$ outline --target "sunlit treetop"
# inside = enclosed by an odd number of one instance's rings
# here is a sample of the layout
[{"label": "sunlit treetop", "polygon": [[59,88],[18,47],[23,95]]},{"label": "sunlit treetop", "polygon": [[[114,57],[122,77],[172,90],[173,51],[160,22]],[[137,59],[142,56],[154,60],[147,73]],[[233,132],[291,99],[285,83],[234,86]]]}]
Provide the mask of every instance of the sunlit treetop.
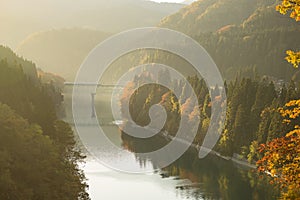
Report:
[{"label": "sunlit treetop", "polygon": [[283,122],[290,123],[292,119],[296,119],[296,118],[300,117],[300,99],[297,100],[293,100],[287,103],[286,102],[285,108],[280,108],[279,111],[281,115],[285,118]]},{"label": "sunlit treetop", "polygon": [[[290,17],[296,20],[296,21],[300,21],[300,0],[282,0],[281,4],[280,4],[276,6],[276,10],[280,12],[280,13],[284,15],[288,13],[290,13]],[[296,52],[289,50],[285,52],[287,55],[285,59],[290,63],[297,69],[300,63],[300,51]]]},{"label": "sunlit treetop", "polygon": [[287,55],[285,59],[290,63],[296,68],[298,68],[298,67],[300,64],[300,52],[296,52],[289,50],[287,51],[286,52]]},{"label": "sunlit treetop", "polygon": [[298,124],[300,116],[300,99],[296,100],[293,100],[285,104],[285,106],[279,109],[280,115],[284,118],[282,123],[289,124],[293,122],[296,124],[293,130],[289,132],[283,137],[274,139],[270,142],[266,144],[262,144],[260,148],[260,152],[263,153],[263,157],[257,162],[258,170],[262,172],[269,172],[275,182],[280,184],[282,188],[282,199],[300,199],[300,127]]},{"label": "sunlit treetop", "polygon": [[296,21],[300,21],[300,0],[282,0],[281,4],[280,4],[276,6],[276,10],[280,12],[280,13],[285,15],[286,14],[290,12],[290,17],[296,20]]}]

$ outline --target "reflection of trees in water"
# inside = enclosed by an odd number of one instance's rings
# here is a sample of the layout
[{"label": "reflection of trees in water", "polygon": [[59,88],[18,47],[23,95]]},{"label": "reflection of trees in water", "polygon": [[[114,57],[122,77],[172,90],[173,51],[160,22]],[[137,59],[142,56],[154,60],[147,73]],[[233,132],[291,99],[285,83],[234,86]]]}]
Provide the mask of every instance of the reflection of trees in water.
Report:
[{"label": "reflection of trees in water", "polygon": [[122,132],[121,137],[123,141],[123,144],[122,144],[124,148],[132,152],[139,153],[145,153],[154,151],[159,149],[169,143],[161,136],[159,135],[156,135],[152,137],[144,139],[142,138],[133,138],[133,137],[126,134],[127,133]]},{"label": "reflection of trees in water", "polygon": [[[267,177],[259,178],[257,173],[252,170],[240,168],[230,161],[226,161],[213,155],[210,155],[203,159],[198,159],[198,151],[192,148],[190,148],[183,156],[172,164],[162,170],[161,178],[176,177],[183,180],[189,179],[190,183],[179,185],[176,188],[179,194],[194,199],[238,199],[236,200],[245,199],[275,199],[278,195],[278,190],[268,183]],[[159,148],[163,146],[167,143],[164,138],[158,135],[148,139],[137,139],[122,133],[123,146],[128,150],[136,153],[149,152]],[[141,164],[142,167],[146,162],[150,160],[154,167],[158,165],[151,158],[141,157],[137,157],[137,159]]]}]

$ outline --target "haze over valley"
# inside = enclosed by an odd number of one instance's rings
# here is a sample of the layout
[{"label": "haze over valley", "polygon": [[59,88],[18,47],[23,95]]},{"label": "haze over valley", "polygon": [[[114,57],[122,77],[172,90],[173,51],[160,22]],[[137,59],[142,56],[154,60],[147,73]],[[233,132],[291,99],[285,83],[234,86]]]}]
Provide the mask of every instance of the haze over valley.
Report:
[{"label": "haze over valley", "polygon": [[300,199],[300,43],[300,0],[85,0],[0,0],[0,200],[126,200],[195,200],[222,199],[227,200]]}]

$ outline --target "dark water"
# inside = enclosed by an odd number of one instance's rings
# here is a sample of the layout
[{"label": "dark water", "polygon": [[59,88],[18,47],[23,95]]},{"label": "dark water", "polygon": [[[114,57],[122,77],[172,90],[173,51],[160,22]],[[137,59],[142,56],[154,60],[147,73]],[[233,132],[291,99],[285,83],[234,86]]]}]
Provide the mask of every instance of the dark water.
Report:
[{"label": "dark water", "polygon": [[[210,155],[203,159],[198,159],[197,151],[191,148],[179,159],[169,166],[154,173],[142,174],[137,175],[133,174],[124,173],[112,170],[95,161],[93,157],[89,156],[87,162],[83,168],[88,179],[88,183],[90,187],[89,192],[93,200],[116,200],[120,199],[147,200],[181,200],[189,199],[193,200],[198,199],[226,199],[233,200],[256,199],[260,200],[269,199],[277,199],[278,191],[269,184],[265,177],[259,177],[255,170],[240,166],[230,161],[225,160],[214,155]],[[135,152],[147,152],[165,144],[164,138],[157,136],[146,141],[134,138],[122,133],[116,125],[108,125],[102,127],[112,143],[121,147],[126,150],[124,154],[120,155],[110,154],[109,158],[113,160],[121,159],[127,164],[139,168],[147,168],[151,169],[155,167],[155,163],[146,158],[137,157]],[[109,95],[102,91],[96,98],[96,106],[98,119],[106,122],[113,121],[110,110],[110,106]],[[65,95],[65,101],[67,108],[67,118],[71,118],[71,111],[70,91],[66,90]],[[87,133],[94,130],[92,126],[86,128]],[[102,154],[101,149],[98,154]]]}]

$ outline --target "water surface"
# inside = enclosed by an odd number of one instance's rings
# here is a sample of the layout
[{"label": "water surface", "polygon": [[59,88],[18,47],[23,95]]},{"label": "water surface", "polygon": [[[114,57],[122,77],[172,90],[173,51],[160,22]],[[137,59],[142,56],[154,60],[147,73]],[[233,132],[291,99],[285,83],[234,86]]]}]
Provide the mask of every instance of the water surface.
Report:
[{"label": "water surface", "polygon": [[[89,188],[89,193],[92,200],[117,200],[121,199],[144,200],[176,200],[217,199],[228,199],[232,200],[249,199],[276,199],[278,192],[267,182],[266,177],[260,179],[255,170],[244,167],[218,157],[210,155],[203,159],[198,159],[198,153],[195,149],[191,148],[179,159],[168,167],[158,170],[154,173],[140,174],[132,174],[116,171],[101,164],[91,156],[87,157],[86,164],[82,167],[88,180]],[[113,161],[118,161],[133,168],[146,168],[150,170],[156,167],[154,162],[146,158],[137,157],[135,152],[146,152],[158,146],[164,145],[167,142],[160,136],[155,137],[145,142],[122,133],[116,125],[112,124],[113,120],[110,109],[109,92],[101,91],[97,91],[96,102],[97,115],[100,121],[104,124],[102,128],[112,143],[124,149],[124,153],[117,155],[108,153],[101,149],[101,141],[95,141],[95,138],[90,138],[91,144],[91,148],[96,148],[99,155]],[[65,100],[67,116],[67,121],[71,121],[72,116],[71,111],[71,90],[65,89]],[[90,134],[94,129],[94,124],[86,127],[86,134]]]}]

